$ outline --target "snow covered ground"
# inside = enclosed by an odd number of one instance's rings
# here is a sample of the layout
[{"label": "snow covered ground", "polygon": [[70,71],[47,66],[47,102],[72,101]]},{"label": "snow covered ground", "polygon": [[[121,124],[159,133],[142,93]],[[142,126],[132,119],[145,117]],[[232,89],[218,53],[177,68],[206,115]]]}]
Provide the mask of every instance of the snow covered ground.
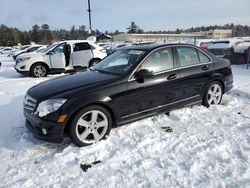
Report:
[{"label": "snow covered ground", "polygon": [[[74,146],[68,138],[61,144],[48,143],[36,139],[24,126],[25,120],[22,114],[22,103],[25,92],[32,86],[42,81],[49,79],[58,75],[40,79],[24,77],[15,72],[12,61],[4,61],[0,70],[0,187],[132,187],[241,187],[250,187],[250,70],[242,69],[242,66],[233,66],[235,85],[234,89],[223,97],[222,105],[207,108],[200,106],[185,108],[171,112],[170,116],[162,115],[140,121],[112,130],[108,139],[88,147],[80,148]],[[81,169],[81,164],[88,164],[98,160],[102,161],[85,172]],[[169,127],[173,128],[173,132],[166,132],[160,127]]]}]

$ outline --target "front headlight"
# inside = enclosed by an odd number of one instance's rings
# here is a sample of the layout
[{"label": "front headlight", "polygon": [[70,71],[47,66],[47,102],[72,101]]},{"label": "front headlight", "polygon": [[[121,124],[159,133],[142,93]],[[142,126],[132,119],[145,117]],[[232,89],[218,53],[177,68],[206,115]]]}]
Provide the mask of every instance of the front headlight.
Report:
[{"label": "front headlight", "polygon": [[20,57],[22,58],[18,58],[17,61],[18,62],[27,61],[32,57]]},{"label": "front headlight", "polygon": [[36,114],[40,117],[46,116],[47,115],[53,112],[54,112],[60,108],[66,101],[66,99],[51,99],[44,101],[39,104],[36,110],[35,114]]}]

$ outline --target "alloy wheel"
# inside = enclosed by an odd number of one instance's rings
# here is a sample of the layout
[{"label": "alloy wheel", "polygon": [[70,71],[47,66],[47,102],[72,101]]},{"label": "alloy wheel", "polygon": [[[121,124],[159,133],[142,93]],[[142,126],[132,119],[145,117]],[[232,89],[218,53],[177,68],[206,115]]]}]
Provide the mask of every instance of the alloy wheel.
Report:
[{"label": "alloy wheel", "polygon": [[44,77],[45,76],[47,71],[45,67],[41,65],[38,65],[34,67],[34,75],[37,77]]},{"label": "alloy wheel", "polygon": [[76,134],[77,136],[82,142],[92,144],[90,143],[94,143],[102,139],[106,133],[108,129],[108,119],[106,115],[102,112],[98,110],[91,110],[82,115],[77,122],[76,129]]},{"label": "alloy wheel", "polygon": [[207,100],[208,104],[211,105],[218,105],[220,103],[222,96],[222,89],[220,85],[216,83],[212,85],[211,86],[208,91]]}]

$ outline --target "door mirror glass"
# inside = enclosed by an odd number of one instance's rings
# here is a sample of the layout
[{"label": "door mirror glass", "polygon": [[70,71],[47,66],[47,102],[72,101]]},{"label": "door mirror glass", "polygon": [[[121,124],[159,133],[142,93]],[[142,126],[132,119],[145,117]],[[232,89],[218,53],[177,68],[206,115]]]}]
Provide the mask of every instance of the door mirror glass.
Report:
[{"label": "door mirror glass", "polygon": [[134,79],[142,79],[149,78],[153,77],[153,71],[149,71],[148,69],[143,69],[139,70],[139,71],[135,73],[134,77],[136,78]]},{"label": "door mirror glass", "polygon": [[56,53],[54,51],[50,51],[46,54],[49,55],[54,55]]}]

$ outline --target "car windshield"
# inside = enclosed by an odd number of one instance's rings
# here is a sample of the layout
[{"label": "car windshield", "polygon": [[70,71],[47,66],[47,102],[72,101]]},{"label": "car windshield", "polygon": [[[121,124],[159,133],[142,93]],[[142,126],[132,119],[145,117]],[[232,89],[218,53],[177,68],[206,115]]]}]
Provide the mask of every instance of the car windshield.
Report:
[{"label": "car windshield", "polygon": [[102,72],[112,74],[123,75],[130,71],[131,67],[142,57],[145,52],[146,51],[136,50],[129,50],[123,49],[125,50],[119,50],[107,57],[99,63],[95,65],[94,66],[92,69]]},{"label": "car windshield", "polygon": [[55,44],[52,44],[45,48],[38,50],[37,51],[37,52],[42,53],[48,52],[48,51],[58,45],[58,43],[53,43]]},{"label": "car windshield", "polygon": [[31,46],[23,46],[19,49],[22,50],[26,49]]}]

